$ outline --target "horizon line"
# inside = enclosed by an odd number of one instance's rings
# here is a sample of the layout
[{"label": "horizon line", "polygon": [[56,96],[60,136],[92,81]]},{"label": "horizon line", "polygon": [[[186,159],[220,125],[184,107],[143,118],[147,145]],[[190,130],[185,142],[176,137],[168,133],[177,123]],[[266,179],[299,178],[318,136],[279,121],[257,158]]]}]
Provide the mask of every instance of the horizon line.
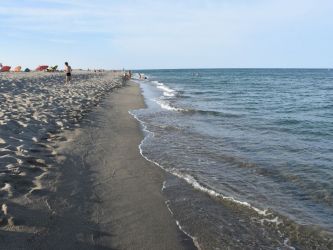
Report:
[{"label": "horizon line", "polygon": [[131,70],[135,71],[156,70],[194,70],[211,69],[209,70],[216,69],[305,69],[309,70],[314,69],[318,70],[319,69],[325,70],[329,70],[333,69],[333,67],[220,67],[214,68],[205,67],[201,68],[156,68],[134,69],[128,69]]}]

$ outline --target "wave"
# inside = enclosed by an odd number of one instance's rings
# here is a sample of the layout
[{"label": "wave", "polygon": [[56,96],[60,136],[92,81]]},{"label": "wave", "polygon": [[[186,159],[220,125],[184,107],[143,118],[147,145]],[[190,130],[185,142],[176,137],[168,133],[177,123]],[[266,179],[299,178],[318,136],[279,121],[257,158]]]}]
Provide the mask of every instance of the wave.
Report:
[{"label": "wave", "polygon": [[[269,208],[263,209],[257,207],[248,202],[240,200],[236,198],[231,196],[227,196],[203,184],[193,176],[189,174],[181,172],[179,169],[172,168],[172,169],[164,167],[164,166],[146,156],[143,151],[143,146],[145,142],[154,136],[154,132],[149,131],[144,121],[140,120],[137,115],[131,111],[128,112],[141,124],[143,131],[145,135],[138,147],[141,155],[144,158],[148,161],[151,162],[163,170],[184,181],[194,188],[194,189],[207,194],[212,197],[227,201],[251,210],[258,214],[260,223],[268,223],[277,228],[279,234],[283,237],[284,236],[279,230],[281,223],[282,225],[290,223],[288,219],[283,216],[281,216],[270,209]],[[200,245],[197,237],[190,234],[184,229],[178,220],[175,221],[179,229],[192,239],[195,246],[201,250]],[[286,249],[296,249],[290,245],[289,238],[284,238],[283,244]],[[169,200],[165,204],[172,215],[174,214],[170,207]],[[166,184],[167,183],[163,182],[162,191],[166,188]]]},{"label": "wave", "polygon": [[[256,207],[255,207],[249,203],[244,201],[240,201],[230,196],[225,196],[222,194],[199,183],[193,176],[179,172],[177,169],[173,169],[170,171],[166,170],[171,173],[175,176],[184,180],[194,188],[194,189],[199,190],[210,195],[210,196],[222,199],[223,200],[227,200],[233,202],[251,209],[258,213],[259,215],[264,216],[268,216],[272,215],[272,214],[268,212],[268,208],[263,210]],[[271,222],[276,222],[274,223],[279,224],[281,223],[278,218],[274,220],[271,220]]]},{"label": "wave", "polygon": [[163,92],[163,95],[167,97],[173,97],[176,95],[173,93],[167,92]]},{"label": "wave", "polygon": [[[181,231],[187,236],[192,239],[193,242],[195,247],[199,250],[201,250],[201,248],[196,237],[194,237],[184,230],[182,226],[180,224],[178,220],[176,220],[176,224]],[[165,202],[166,206],[172,216],[174,216],[174,214],[171,208],[170,207],[170,201],[168,200],[166,201]],[[164,181],[163,183],[163,187],[164,187],[165,183]],[[162,188],[162,192],[163,190],[164,188]]]},{"label": "wave", "polygon": [[175,96],[177,92],[173,89],[158,81],[150,81],[155,84],[157,88],[163,91],[163,95],[167,97],[173,97]]},{"label": "wave", "polygon": [[185,113],[186,114],[194,114],[209,115],[223,117],[228,117],[233,118],[231,117],[238,118],[243,116],[239,114],[229,113],[218,111],[209,110],[191,109],[182,109],[181,111]]},{"label": "wave", "polygon": [[209,110],[191,109],[182,108],[173,106],[167,100],[159,99],[154,99],[155,102],[163,109],[171,111],[182,112],[185,116],[186,114],[191,115],[197,114],[204,115],[209,115],[219,117],[239,118],[243,116],[240,114],[229,113],[225,112]]},{"label": "wave", "polygon": [[196,91],[188,92],[192,95],[201,95],[216,94],[220,92],[218,90],[214,91],[207,91],[201,90],[203,91]]},{"label": "wave", "polygon": [[[148,161],[153,163],[161,168],[166,171],[168,171],[163,168],[157,163],[149,159],[143,154],[142,147],[143,143],[150,137],[153,136],[154,133],[148,130],[144,122],[139,119],[133,112],[129,111],[127,112],[134,117],[142,126],[143,130],[146,135],[139,145],[138,147],[141,155],[144,158]],[[182,228],[179,222],[179,221],[176,220],[176,223],[179,229],[189,237],[191,238],[194,244],[197,248],[199,250],[201,250],[200,246],[196,238],[197,237],[195,237],[191,235]],[[173,215],[173,213],[167,201],[166,204],[166,205],[170,213]],[[163,182],[162,188],[162,192],[164,188],[165,190],[165,182]]]},{"label": "wave", "polygon": [[[272,216],[272,213],[268,212],[268,209],[260,209],[254,206],[247,202],[238,200],[235,198],[230,196],[226,196],[210,188],[206,187],[197,180],[192,176],[188,174],[182,173],[177,169],[170,169],[166,168],[157,162],[154,161],[147,157],[143,152],[142,147],[146,141],[150,138],[154,136],[154,133],[148,130],[144,122],[137,117],[133,112],[129,111],[129,112],[134,118],[140,122],[146,135],[139,145],[139,150],[141,155],[148,161],[153,163],[165,171],[179,178],[185,180],[189,184],[195,189],[203,192],[213,197],[219,198],[223,200],[231,201],[232,202],[243,206],[253,210],[258,214],[265,217]],[[283,222],[278,218],[270,221],[273,223],[279,224]]]},{"label": "wave", "polygon": [[158,99],[154,99],[155,102],[160,105],[161,108],[167,110],[172,111],[176,111],[180,112],[185,111],[187,110],[180,108],[178,108],[171,106],[169,102],[162,100]]}]

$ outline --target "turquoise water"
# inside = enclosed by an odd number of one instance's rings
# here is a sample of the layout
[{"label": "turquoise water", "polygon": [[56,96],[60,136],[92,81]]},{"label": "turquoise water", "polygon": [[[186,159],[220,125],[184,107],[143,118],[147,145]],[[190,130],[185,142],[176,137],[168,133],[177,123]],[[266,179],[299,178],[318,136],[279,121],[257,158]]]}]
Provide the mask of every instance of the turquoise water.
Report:
[{"label": "turquoise water", "polygon": [[[270,220],[274,219],[279,226],[287,221],[312,228],[317,232],[323,230],[333,233],[333,70],[319,69],[206,69],[202,70],[162,70],[142,71],[149,79],[139,80],[147,105],[147,109],[134,111],[135,114],[149,132],[141,147],[144,156],[157,163],[166,170],[183,179],[195,189],[214,197],[234,202],[237,205],[254,210],[261,216],[270,215]],[[172,200],[177,201],[177,195],[171,195],[170,200],[172,206]],[[198,211],[189,211],[195,219]],[[192,196],[189,191],[183,197]],[[177,214],[177,204],[173,208]],[[167,194],[168,182],[165,186]]]}]

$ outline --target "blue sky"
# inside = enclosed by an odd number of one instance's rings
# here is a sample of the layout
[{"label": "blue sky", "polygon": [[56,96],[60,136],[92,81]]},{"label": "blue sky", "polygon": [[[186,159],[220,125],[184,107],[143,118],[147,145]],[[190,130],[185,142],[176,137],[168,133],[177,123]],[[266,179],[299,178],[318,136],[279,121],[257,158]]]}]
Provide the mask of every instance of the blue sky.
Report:
[{"label": "blue sky", "polygon": [[40,64],[61,64],[67,60],[76,68],[130,68],[134,69],[153,68],[219,68],[242,67],[318,67],[329,68],[333,67],[333,0],[178,0],[37,0],[0,0],[0,62],[14,66],[19,65],[32,68]]}]

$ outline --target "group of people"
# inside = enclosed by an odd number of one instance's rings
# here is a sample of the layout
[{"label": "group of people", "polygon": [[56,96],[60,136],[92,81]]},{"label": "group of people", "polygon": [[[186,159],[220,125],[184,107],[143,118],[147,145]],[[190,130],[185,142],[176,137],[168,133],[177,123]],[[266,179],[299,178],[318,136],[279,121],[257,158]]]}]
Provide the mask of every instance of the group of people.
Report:
[{"label": "group of people", "polygon": [[[72,69],[68,62],[65,62],[65,66],[64,70],[66,74],[66,79],[65,83],[68,84],[70,83],[72,78],[71,75]],[[123,78],[123,84],[126,84],[124,83],[132,78],[132,72],[131,70],[127,71],[123,70],[123,75],[122,80]],[[103,72],[105,70],[94,70],[95,73],[99,72]],[[90,69],[87,70],[90,71]]]},{"label": "group of people", "polygon": [[[64,71],[66,75],[65,82],[67,84],[69,84],[71,82],[72,78],[72,69],[70,65],[69,66],[68,62],[65,62],[65,66]],[[2,63],[0,63],[0,72],[3,67]],[[24,71],[28,72],[27,70]],[[10,67],[9,68],[10,70]]]},{"label": "group of people", "polygon": [[130,80],[132,77],[132,72],[129,70],[128,72],[122,71],[124,72],[123,75],[123,80]]},{"label": "group of people", "polygon": [[[72,68],[69,64],[68,62],[63,63],[65,64],[64,70],[65,74],[65,84],[70,84],[72,80]],[[132,77],[132,73],[130,70],[126,72],[124,70],[123,79],[125,81],[130,80]],[[0,71],[3,66],[0,62]],[[100,69],[98,72],[102,72]],[[95,72],[97,72],[96,69]]]}]

